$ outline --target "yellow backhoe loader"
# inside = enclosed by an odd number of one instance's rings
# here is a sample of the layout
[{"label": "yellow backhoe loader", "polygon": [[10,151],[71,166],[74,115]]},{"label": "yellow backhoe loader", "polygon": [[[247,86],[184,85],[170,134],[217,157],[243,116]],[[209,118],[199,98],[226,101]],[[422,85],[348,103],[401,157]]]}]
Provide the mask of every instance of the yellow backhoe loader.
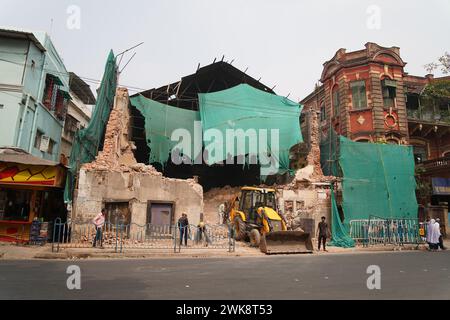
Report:
[{"label": "yellow backhoe loader", "polygon": [[302,231],[288,231],[285,220],[281,213],[277,210],[276,191],[273,189],[268,189],[252,187],[242,187],[240,196],[235,196],[230,204],[229,220],[234,227],[234,236],[237,241],[250,241],[251,245],[255,247],[260,247],[261,251],[267,254],[313,253],[313,247],[310,234]]}]

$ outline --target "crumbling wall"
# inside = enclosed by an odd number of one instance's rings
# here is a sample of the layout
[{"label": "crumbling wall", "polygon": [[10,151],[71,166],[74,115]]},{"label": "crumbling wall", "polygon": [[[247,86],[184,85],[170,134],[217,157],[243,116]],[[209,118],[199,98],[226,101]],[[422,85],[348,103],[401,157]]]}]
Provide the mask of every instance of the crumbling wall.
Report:
[{"label": "crumbling wall", "polygon": [[309,112],[310,136],[309,140],[310,142],[310,151],[307,158],[308,165],[313,166],[313,175],[311,176],[321,179],[323,176],[323,172],[321,168],[320,157],[320,137],[319,118],[319,114],[316,112]]},{"label": "crumbling wall", "polygon": [[198,223],[201,211],[203,212],[203,192],[195,186],[196,183],[192,180],[185,180],[169,179],[146,172],[140,172],[132,170],[125,172],[105,170],[91,170],[82,169],[80,173],[78,193],[76,199],[77,207],[76,218],[84,221],[92,218],[101,210],[105,203],[112,202],[130,202],[131,223],[141,225],[147,224],[147,210],[148,202],[163,202],[175,204],[175,218],[180,217],[183,212],[187,213],[192,223]]},{"label": "crumbling wall", "polygon": [[183,180],[166,178],[153,167],[138,163],[133,154],[134,145],[129,139],[129,98],[127,88],[117,88],[114,106],[106,128],[104,146],[94,162],[83,165],[80,171],[78,182],[78,187],[75,194],[73,219],[84,221],[90,220],[101,211],[105,203],[112,202],[128,202],[131,213],[131,223],[137,225],[145,225],[147,221],[148,202],[154,202],[174,203],[174,223],[184,212],[188,214],[191,223],[198,223],[200,219],[200,214],[203,210],[203,189],[195,180]]},{"label": "crumbling wall", "polygon": [[289,184],[281,187],[277,189],[280,210],[284,213],[290,229],[295,230],[301,229],[310,232],[315,236],[317,225],[323,215],[330,224],[331,219],[331,201],[330,184],[335,181],[335,177],[324,176],[321,168],[320,159],[320,132],[318,114],[315,112],[309,112],[309,119],[310,135],[309,139],[310,143],[310,151],[307,157],[307,165],[304,169],[297,170],[294,180]]},{"label": "crumbling wall", "polygon": [[326,217],[328,221],[331,221],[331,197],[329,184],[325,183],[307,183],[299,184],[294,188],[288,187],[282,188],[278,188],[277,192],[280,210],[284,215],[288,223],[288,228],[291,230],[302,230],[311,233],[314,237],[315,235],[317,224],[322,216]]},{"label": "crumbling wall", "polygon": [[239,187],[233,187],[228,186],[221,188],[215,188],[208,191],[204,193],[204,217],[206,222],[211,224],[215,224],[219,222],[218,210],[220,205],[224,203],[229,203],[235,195],[239,195],[241,188]]}]

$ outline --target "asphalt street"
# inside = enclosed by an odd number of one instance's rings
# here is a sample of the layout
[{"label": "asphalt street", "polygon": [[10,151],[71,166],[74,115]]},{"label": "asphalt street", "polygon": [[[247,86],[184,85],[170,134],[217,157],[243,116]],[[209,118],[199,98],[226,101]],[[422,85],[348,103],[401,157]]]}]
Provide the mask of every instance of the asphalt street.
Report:
[{"label": "asphalt street", "polygon": [[[450,251],[442,252],[401,252],[357,254],[333,254],[282,256],[186,259],[180,258],[137,260],[97,260],[51,261],[36,260],[24,261],[10,261],[0,260],[0,299],[172,299],[179,300],[244,299],[248,300],[265,299],[397,299],[450,299]],[[67,285],[67,268],[72,265],[79,266],[81,273],[81,290],[68,290]],[[372,265],[379,266],[380,270],[381,289],[369,290],[367,286],[367,268]]]}]

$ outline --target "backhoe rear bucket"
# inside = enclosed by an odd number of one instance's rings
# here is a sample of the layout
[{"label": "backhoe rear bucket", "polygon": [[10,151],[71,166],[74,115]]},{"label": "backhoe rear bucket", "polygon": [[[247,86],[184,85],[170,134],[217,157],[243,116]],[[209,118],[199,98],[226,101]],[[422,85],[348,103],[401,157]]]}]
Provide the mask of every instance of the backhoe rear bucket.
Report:
[{"label": "backhoe rear bucket", "polygon": [[313,253],[313,245],[311,239],[310,234],[302,231],[277,231],[275,232],[271,232],[266,234],[261,237],[260,248],[263,253],[270,254],[285,254],[308,253]]}]

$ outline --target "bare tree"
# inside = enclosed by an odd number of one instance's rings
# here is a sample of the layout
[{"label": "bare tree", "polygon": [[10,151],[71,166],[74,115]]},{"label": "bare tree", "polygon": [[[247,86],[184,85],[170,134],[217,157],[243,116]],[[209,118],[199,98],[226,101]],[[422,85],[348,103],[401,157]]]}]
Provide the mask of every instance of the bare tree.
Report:
[{"label": "bare tree", "polygon": [[441,68],[441,71],[445,74],[449,74],[450,72],[450,54],[447,52],[445,52],[444,55],[439,58],[437,62],[432,62],[430,63],[425,65],[424,68],[430,73],[439,68]]}]

